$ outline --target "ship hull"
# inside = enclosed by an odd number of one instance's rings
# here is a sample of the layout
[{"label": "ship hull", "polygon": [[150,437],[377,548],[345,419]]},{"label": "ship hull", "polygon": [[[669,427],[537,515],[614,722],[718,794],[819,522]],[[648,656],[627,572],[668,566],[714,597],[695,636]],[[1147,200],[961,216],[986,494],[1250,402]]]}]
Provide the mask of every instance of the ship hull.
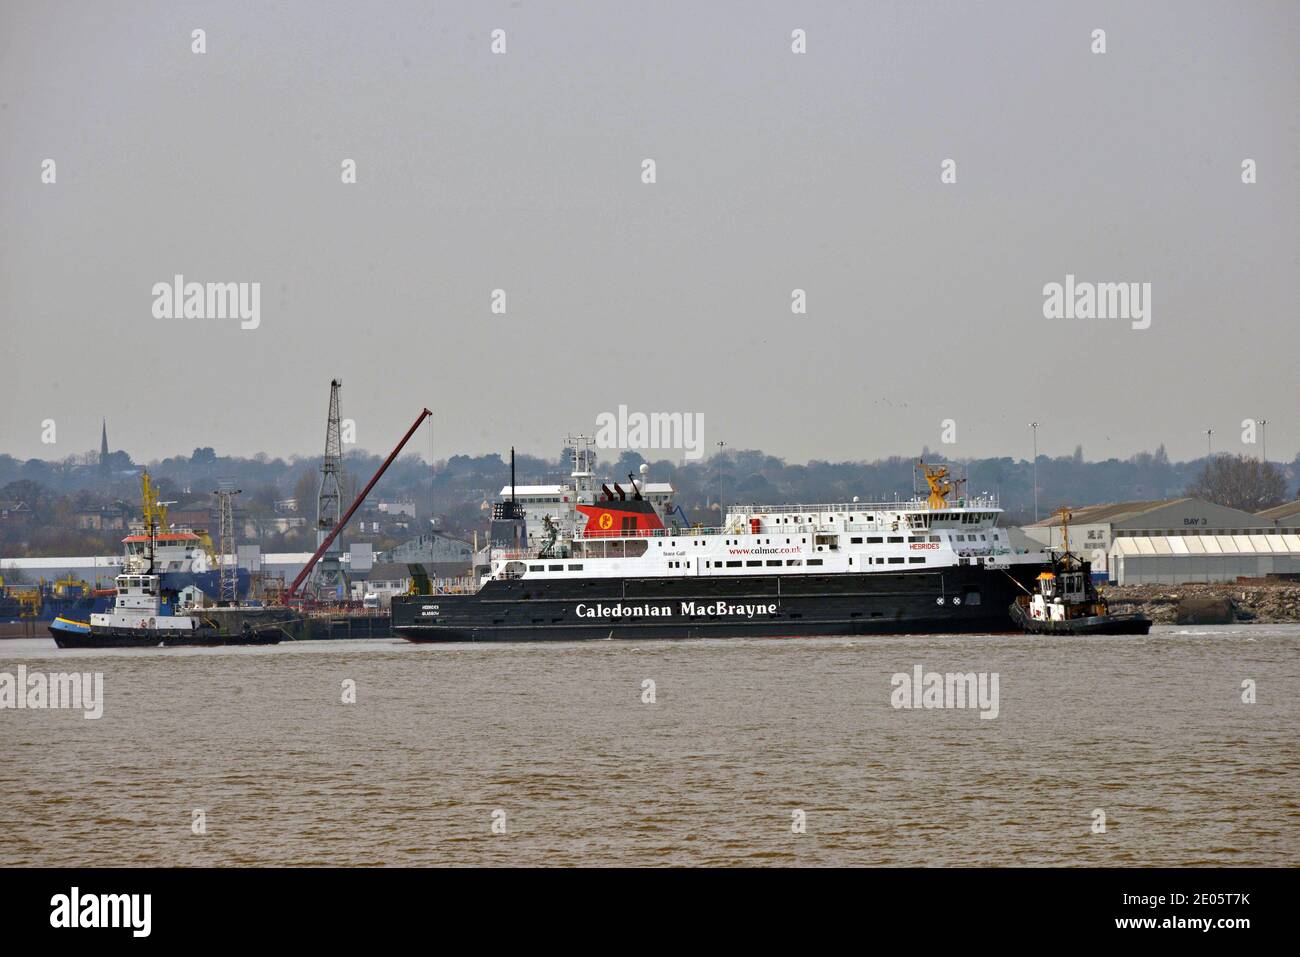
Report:
[{"label": "ship hull", "polygon": [[392,601],[393,631],[413,642],[715,638],[1004,632],[1016,629],[1008,611],[1012,599],[1031,583],[1044,565],[1019,563],[1004,570],[975,565],[911,572],[784,576],[726,576],[632,579],[495,580],[473,595],[399,596]]},{"label": "ship hull", "polygon": [[1061,620],[1044,620],[1032,618],[1017,601],[1008,608],[1011,618],[1019,628],[1030,634],[1055,635],[1148,635],[1153,621],[1141,614],[1108,614]]},{"label": "ship hull", "polygon": [[58,647],[63,649],[136,647],[141,648],[172,647],[206,647],[277,644],[283,639],[280,629],[268,629],[235,634],[203,633],[188,633],[183,636],[165,635],[157,630],[110,628],[92,628],[87,632],[75,632],[51,628],[50,632]]},{"label": "ship hull", "polygon": [[224,608],[204,610],[202,623],[197,628],[181,630],[92,623],[61,618],[51,624],[49,630],[58,647],[68,649],[83,648],[160,647],[202,647],[277,644],[282,640],[294,638],[289,628],[299,619],[293,611],[275,608]]}]

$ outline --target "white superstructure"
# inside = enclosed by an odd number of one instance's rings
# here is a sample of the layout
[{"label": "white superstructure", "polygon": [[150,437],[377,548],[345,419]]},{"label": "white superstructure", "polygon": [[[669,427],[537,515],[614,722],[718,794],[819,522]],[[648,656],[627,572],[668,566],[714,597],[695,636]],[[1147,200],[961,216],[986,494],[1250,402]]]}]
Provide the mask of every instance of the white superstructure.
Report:
[{"label": "white superstructure", "polygon": [[665,577],[818,574],[893,572],[967,564],[1006,567],[1019,562],[1042,563],[1043,553],[1013,549],[1005,530],[996,526],[1001,510],[994,498],[981,498],[934,510],[924,501],[731,507],[723,527],[661,528],[632,531],[576,529],[545,558],[536,549],[494,552],[488,577],[520,578]]},{"label": "white superstructure", "polygon": [[159,575],[150,573],[118,575],[116,579],[116,594],[113,608],[108,613],[95,613],[90,616],[91,628],[146,629],[156,631],[163,637],[192,631],[198,627],[197,620],[189,616],[171,614],[171,609],[165,608],[162,599]]}]

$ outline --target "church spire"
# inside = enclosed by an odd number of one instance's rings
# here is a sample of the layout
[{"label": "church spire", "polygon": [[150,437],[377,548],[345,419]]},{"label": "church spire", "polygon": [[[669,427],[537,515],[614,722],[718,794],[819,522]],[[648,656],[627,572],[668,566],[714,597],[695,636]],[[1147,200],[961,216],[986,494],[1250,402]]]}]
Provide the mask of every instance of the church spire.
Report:
[{"label": "church spire", "polygon": [[106,418],[102,422],[101,446],[100,455],[100,468],[107,467],[108,463],[109,451],[106,428]]}]

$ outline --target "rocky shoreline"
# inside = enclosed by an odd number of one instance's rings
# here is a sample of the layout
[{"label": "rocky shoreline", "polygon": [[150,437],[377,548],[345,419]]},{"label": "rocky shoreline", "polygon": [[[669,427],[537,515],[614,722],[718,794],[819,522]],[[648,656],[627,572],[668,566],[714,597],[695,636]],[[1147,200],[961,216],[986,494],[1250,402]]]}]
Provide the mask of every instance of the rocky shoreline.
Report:
[{"label": "rocky shoreline", "polygon": [[[1109,602],[1113,611],[1129,610],[1142,612],[1157,624],[1194,623],[1217,623],[1221,621],[1251,622],[1264,624],[1300,622],[1300,582],[1255,582],[1249,583],[1192,583],[1176,585],[1149,585],[1103,586],[1099,589]],[[1213,619],[1204,621],[1195,620],[1207,614]],[[1217,613],[1228,614],[1230,618],[1218,617]]]}]

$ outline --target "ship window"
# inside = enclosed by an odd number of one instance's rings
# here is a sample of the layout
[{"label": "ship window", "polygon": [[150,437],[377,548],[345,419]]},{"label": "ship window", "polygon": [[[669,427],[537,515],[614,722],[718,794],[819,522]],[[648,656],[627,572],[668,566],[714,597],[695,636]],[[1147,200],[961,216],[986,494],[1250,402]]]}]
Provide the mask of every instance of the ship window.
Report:
[{"label": "ship window", "polygon": [[548,571],[563,571],[563,565],[556,564],[558,565],[550,565]]},{"label": "ship window", "polygon": [[774,566],[778,567],[782,564],[780,560],[769,560],[766,562],[767,566]]},{"label": "ship window", "polygon": [[807,564],[811,566],[819,566],[823,564],[823,559],[808,559]]},{"label": "ship window", "polygon": [[762,567],[762,560],[751,560],[746,562],[746,567]]},{"label": "ship window", "polygon": [[742,563],[739,561],[729,561],[726,563],[727,567],[740,567]]},{"label": "ship window", "polygon": [[863,541],[862,537],[852,537],[850,540],[852,544],[861,544]]},{"label": "ship window", "polygon": [[803,564],[803,559],[790,559],[786,561],[787,566],[798,566]]},{"label": "ship window", "polygon": [[534,572],[540,572],[545,570],[543,565],[529,565],[529,571]]},{"label": "ship window", "polygon": [[568,570],[573,571],[582,571],[584,567],[582,564],[568,564]]},{"label": "ship window", "polygon": [[902,536],[888,536],[888,543],[902,543],[904,540]]},{"label": "ship window", "polygon": [[883,538],[879,536],[869,536],[867,539],[867,543],[872,544],[878,544],[883,543]]},{"label": "ship window", "polygon": [[924,536],[908,536],[908,542],[913,543],[924,542]]},{"label": "ship window", "polygon": [[908,562],[915,564],[925,563],[926,559],[925,557],[909,557]]},{"label": "ship window", "polygon": [[931,535],[927,537],[929,542],[938,542],[941,540],[939,535]]},{"label": "ship window", "polygon": [[900,564],[904,563],[904,559],[901,557],[891,557],[887,560],[889,564]]}]

